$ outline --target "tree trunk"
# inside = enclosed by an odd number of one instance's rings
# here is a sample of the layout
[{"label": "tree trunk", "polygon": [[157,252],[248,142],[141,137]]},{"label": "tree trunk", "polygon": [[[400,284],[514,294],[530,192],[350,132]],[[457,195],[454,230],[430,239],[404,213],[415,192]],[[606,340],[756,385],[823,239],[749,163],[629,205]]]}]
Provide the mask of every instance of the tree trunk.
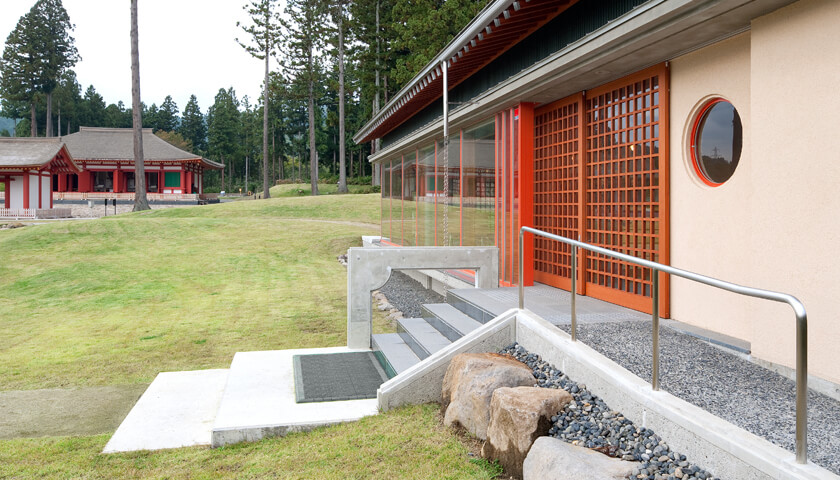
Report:
[{"label": "tree trunk", "polygon": [[311,177],[310,181],[311,185],[311,195],[315,196],[319,195],[318,188],[318,169],[317,152],[315,134],[314,80],[310,78],[308,84],[308,109],[309,131],[310,161],[310,171]]},{"label": "tree trunk", "polygon": [[47,100],[46,123],[46,132],[45,137],[53,137],[52,107],[52,91],[47,94]]},{"label": "tree trunk", "polygon": [[[142,131],[141,103],[140,86],[139,57],[137,0],[131,0],[131,61],[132,83],[132,112],[134,139],[135,185],[134,211],[150,210],[146,194],[146,183],[145,176]],[[159,183],[164,183],[163,179],[159,179]]]},{"label": "tree trunk", "polygon": [[[263,137],[263,198],[267,199],[270,198],[269,166],[268,143],[268,137],[269,99],[268,95],[269,79],[270,38],[268,25],[270,18],[266,19],[265,60],[264,93]],[[265,15],[270,17],[270,12]]]},{"label": "tree trunk", "polygon": [[223,168],[221,171],[221,182],[220,191],[225,191],[225,174],[226,166],[224,163],[224,156],[220,154],[221,163],[223,164]]},{"label": "tree trunk", "polygon": [[343,2],[340,2],[341,9],[338,21],[338,52],[339,74],[339,178],[338,193],[348,193],[345,162],[346,153],[345,126],[345,72],[344,57],[343,6]]},{"label": "tree trunk", "polygon": [[30,104],[30,115],[31,119],[30,132],[30,137],[37,137],[37,122],[35,105],[34,98]]}]

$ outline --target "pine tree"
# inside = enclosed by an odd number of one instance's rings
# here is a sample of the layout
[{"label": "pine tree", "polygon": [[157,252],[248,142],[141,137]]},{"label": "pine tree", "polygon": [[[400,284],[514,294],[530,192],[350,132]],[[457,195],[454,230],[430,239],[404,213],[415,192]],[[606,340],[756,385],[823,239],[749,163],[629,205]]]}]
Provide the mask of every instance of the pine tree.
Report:
[{"label": "pine tree", "polygon": [[315,98],[321,70],[320,46],[324,43],[326,16],[326,4],[324,0],[287,0],[285,12],[289,19],[283,21],[285,30],[284,35],[284,48],[286,57],[290,59],[289,68],[295,72],[295,80],[305,88],[307,101],[311,195],[318,195],[318,156],[316,138],[315,109]]},{"label": "pine tree", "polygon": [[[280,26],[275,7],[276,0],[253,0],[243,7],[249,14],[253,23],[248,26],[242,26],[243,30],[251,35],[253,44],[244,44],[237,39],[241,46],[253,56],[264,61],[265,66],[264,70],[263,99],[263,149],[262,153],[263,161],[263,198],[270,198],[268,139],[269,110],[268,106],[269,98],[268,92],[269,86],[269,61],[275,50],[280,34]],[[238,21],[236,25],[241,26]]]},{"label": "pine tree", "polygon": [[345,45],[346,25],[345,18],[347,14],[345,0],[337,0],[331,11],[336,30],[337,37],[336,56],[338,67],[338,79],[339,89],[338,96],[339,110],[338,114],[339,132],[338,138],[339,148],[339,174],[338,193],[348,193],[346,174],[346,169],[345,108]]},{"label": "pine tree", "polygon": [[130,32],[131,42],[132,99],[132,112],[134,147],[135,179],[136,185],[133,211],[150,210],[146,194],[146,187],[142,131],[142,113],[140,87],[139,52],[138,11],[137,6],[138,0],[131,0],[130,6],[131,16],[131,28]]},{"label": "pine tree", "polygon": [[[37,11],[34,5],[31,10],[20,18],[15,28],[7,38],[0,66],[0,94],[6,102],[19,102],[28,104],[30,112],[30,136],[37,137],[37,122],[35,104],[35,99],[39,89],[40,73],[40,55],[36,40],[37,30]],[[12,106],[4,105],[4,109]]]},{"label": "pine tree", "polygon": [[[235,96],[235,92],[232,87],[228,90],[220,89],[215,98],[214,105],[210,107],[207,117],[208,141],[208,151],[210,155],[217,158],[226,165],[225,169],[233,173],[235,169],[234,161],[240,150],[241,125],[238,108],[239,104]],[[224,169],[222,175],[221,189],[225,190]]]},{"label": "pine tree", "polygon": [[156,129],[171,132],[175,131],[177,129],[179,120],[178,115],[179,113],[177,105],[169,94],[168,96],[167,94],[157,113]]},{"label": "pine tree", "polygon": [[36,39],[38,52],[39,80],[38,89],[46,95],[47,102],[46,123],[46,136],[53,136],[52,109],[52,93],[58,86],[61,77],[66,70],[73,67],[80,58],[74,43],[74,38],[69,34],[75,28],[62,4],[61,0],[38,0],[34,7],[37,13]]},{"label": "pine tree", "polygon": [[195,95],[191,95],[189,100],[183,112],[180,125],[178,131],[185,139],[190,141],[195,149],[195,153],[203,154],[207,149],[207,128],[204,117],[199,106]]}]

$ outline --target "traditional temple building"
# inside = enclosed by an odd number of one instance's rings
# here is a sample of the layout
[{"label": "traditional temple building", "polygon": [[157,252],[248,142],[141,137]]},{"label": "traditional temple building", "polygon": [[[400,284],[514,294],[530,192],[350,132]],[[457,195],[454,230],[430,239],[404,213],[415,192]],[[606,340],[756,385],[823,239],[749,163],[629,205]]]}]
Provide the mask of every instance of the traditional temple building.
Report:
[{"label": "traditional temple building", "polygon": [[[81,127],[79,132],[61,137],[75,161],[83,170],[79,173],[56,174],[53,178],[53,191],[58,192],[86,192],[135,193],[134,150],[133,129]],[[153,134],[151,129],[143,129],[143,148],[147,193],[168,194],[203,194],[203,174],[208,170],[221,170],[223,165],[175,147]]]},{"label": "traditional temple building", "polygon": [[[500,251],[500,282],[508,285],[544,283],[568,290],[575,274],[578,293],[646,312],[653,310],[651,270],[598,254],[581,254],[576,274],[571,267],[572,249],[545,239],[525,243],[524,278],[519,278],[518,231],[525,226],[736,283],[789,293],[803,301],[808,311],[808,351],[813,375],[840,384],[840,363],[833,357],[840,340],[838,297],[840,257],[832,254],[840,243],[838,179],[840,100],[837,89],[840,72],[840,2],[824,0],[614,0],[494,0],[353,137],[357,143],[379,140],[382,147],[370,159],[382,172],[382,238],[396,245],[496,245]],[[659,315],[748,342],[753,358],[781,368],[795,365],[794,317],[785,305],[758,301],[660,274]]]},{"label": "traditional temple building", "polygon": [[59,138],[0,138],[0,183],[4,184],[3,207],[0,211],[1,217],[17,217],[54,216],[44,211],[54,208],[51,186],[52,175],[77,175],[81,170],[73,160],[65,144]]}]

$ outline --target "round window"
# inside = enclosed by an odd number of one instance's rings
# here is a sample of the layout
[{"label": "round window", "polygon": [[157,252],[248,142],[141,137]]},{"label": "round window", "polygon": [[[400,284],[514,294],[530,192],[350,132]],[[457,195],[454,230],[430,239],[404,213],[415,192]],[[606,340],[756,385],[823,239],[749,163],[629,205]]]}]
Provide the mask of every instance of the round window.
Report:
[{"label": "round window", "polygon": [[698,114],[693,127],[691,139],[691,154],[693,166],[701,180],[709,186],[720,186],[731,177],[737,167],[741,153],[743,140],[741,119],[737,111],[731,103],[721,98],[716,98],[705,104]]}]

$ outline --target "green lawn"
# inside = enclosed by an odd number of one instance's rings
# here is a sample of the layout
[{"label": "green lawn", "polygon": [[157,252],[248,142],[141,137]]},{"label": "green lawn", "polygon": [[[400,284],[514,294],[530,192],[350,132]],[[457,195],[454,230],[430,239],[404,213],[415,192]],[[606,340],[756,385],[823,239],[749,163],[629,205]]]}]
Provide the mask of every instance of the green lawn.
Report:
[{"label": "green lawn", "polygon": [[[296,183],[294,184],[286,184],[276,185],[270,188],[271,197],[280,197],[303,196],[311,194],[311,185],[308,183]],[[373,186],[369,185],[348,185],[349,194],[368,194],[374,192]],[[319,194],[324,195],[337,194],[338,190],[337,184],[332,183],[328,184],[318,184]]]},{"label": "green lawn", "polygon": [[[0,390],[147,383],[159,372],[227,367],[236,351],[345,345],[347,271],[335,259],[350,246],[360,245],[360,236],[378,234],[379,196],[375,194],[270,199],[134,213],[98,220],[54,223],[0,231],[0,326]],[[197,448],[110,455],[98,454],[110,436],[41,438],[0,441],[0,478],[493,478],[498,469],[467,454],[477,449],[476,443],[442,427],[436,404],[401,409],[345,425],[220,449]]]}]

